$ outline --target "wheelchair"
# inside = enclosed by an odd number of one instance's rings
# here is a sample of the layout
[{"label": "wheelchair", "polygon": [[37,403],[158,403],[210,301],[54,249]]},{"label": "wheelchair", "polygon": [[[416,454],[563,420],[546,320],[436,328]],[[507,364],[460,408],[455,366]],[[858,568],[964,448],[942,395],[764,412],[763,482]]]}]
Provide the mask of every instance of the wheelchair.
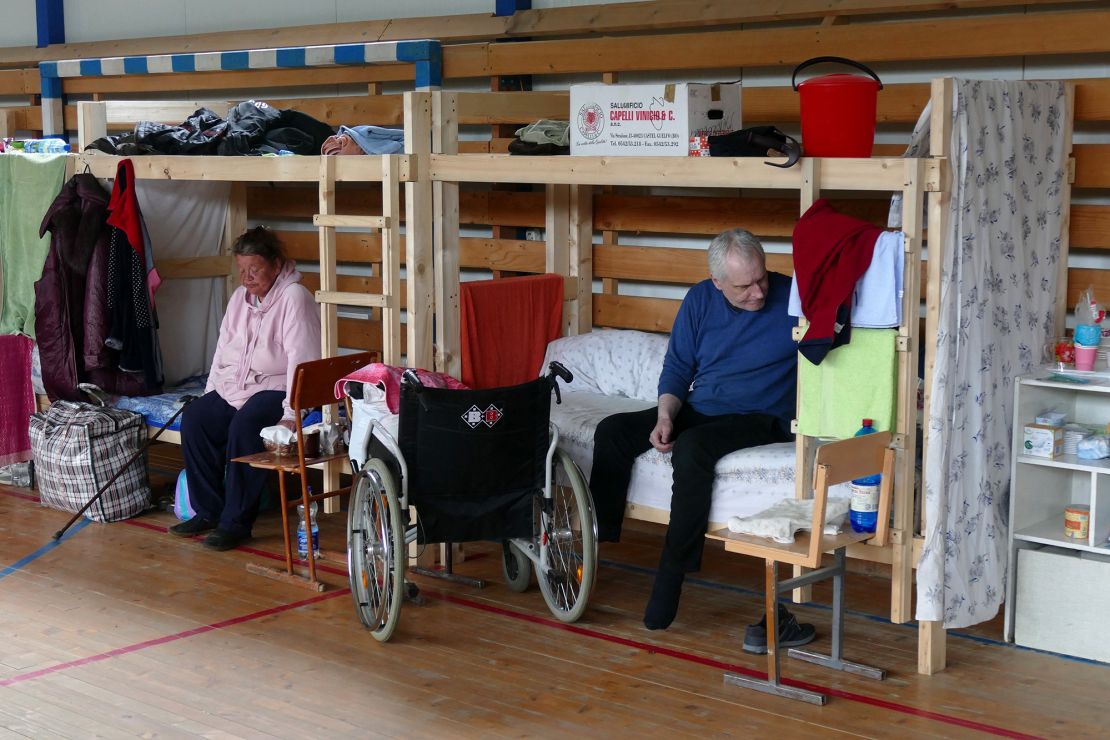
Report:
[{"label": "wheelchair", "polygon": [[369,449],[363,466],[357,466],[349,507],[347,540],[350,587],[358,617],[378,641],[388,641],[398,624],[402,601],[418,589],[405,581],[407,545],[487,540],[502,541],[502,573],[511,591],[527,591],[534,570],[543,597],[555,618],[572,623],[583,615],[595,580],[597,561],[597,527],[590,490],[579,468],[558,445],[558,429],[549,421],[551,393],[560,402],[559,380],[570,383],[574,377],[562,365],[552,362],[547,375],[517,386],[480,390],[453,390],[424,386],[412,369],[403,373],[396,440],[381,423],[371,422]]}]

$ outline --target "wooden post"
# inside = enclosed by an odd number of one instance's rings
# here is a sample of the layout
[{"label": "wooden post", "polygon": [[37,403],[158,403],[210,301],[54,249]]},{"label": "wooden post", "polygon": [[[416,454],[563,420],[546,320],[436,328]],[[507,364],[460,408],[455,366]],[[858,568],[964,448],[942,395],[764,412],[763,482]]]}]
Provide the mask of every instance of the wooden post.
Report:
[{"label": "wooden post", "polygon": [[[795,499],[806,499],[812,497],[813,485],[812,461],[815,448],[811,439],[799,431],[796,434],[796,484]],[[820,160],[813,157],[806,157],[801,160],[802,175],[799,198],[799,216],[804,215],[820,195]],[[804,603],[812,600],[812,585],[792,589],[792,599],[794,603]],[[806,573],[808,569],[801,566],[793,566],[793,576],[797,577]],[[803,399],[799,372],[796,388],[798,403]],[[799,319],[799,329],[804,331],[806,321]],[[798,363],[809,362],[798,352]]]},{"label": "wooden post", "polygon": [[[950,196],[951,159],[948,152],[951,130],[952,100],[955,85],[952,79],[934,79],[931,88],[930,157],[940,161],[941,166],[939,191],[929,193],[928,253],[926,294],[924,396],[923,473],[928,469],[927,463],[929,432],[928,420],[932,402],[931,391],[935,369],[940,307],[940,277],[945,256]],[[931,675],[945,668],[945,636],[942,622],[922,620],[919,624],[918,673]],[[923,494],[921,498],[922,511],[921,516],[922,528],[925,528],[924,498]]]},{"label": "wooden post", "polygon": [[387,300],[387,305],[380,311],[383,342],[382,362],[392,365],[401,365],[400,286],[400,258],[401,254],[400,215],[399,157],[395,155],[383,155],[382,160],[382,214],[387,220],[387,226],[381,230],[381,251],[382,257],[381,270],[382,292]]},{"label": "wooden post", "polygon": [[[920,297],[917,290],[904,290],[902,300],[902,324],[899,328],[897,360],[897,391],[895,431],[899,440],[894,478],[894,531],[891,538],[892,556],[891,583],[891,621],[900,624],[911,620],[913,573],[913,493],[916,476],[915,466],[917,431],[917,381]],[[905,234],[903,286],[920,286],[920,263],[924,198],[925,162],[920,158],[905,160],[905,182],[903,190],[901,231]]]},{"label": "wooden post", "polygon": [[[326,292],[337,292],[337,256],[336,231],[334,226],[320,225],[319,230],[319,290]],[[334,215],[336,211],[336,157],[323,155],[319,160],[318,187],[318,210],[321,215]],[[335,357],[338,353],[338,312],[336,303],[325,302],[320,305],[321,337],[321,357]],[[325,465],[323,479],[325,493],[339,489],[340,469],[333,461]],[[335,496],[324,500],[324,513],[338,513],[340,501]],[[327,406],[322,409],[324,422],[334,422],[336,410],[334,406]]]},{"label": "wooden post", "polygon": [[544,187],[546,192],[545,249],[545,271],[565,276],[569,274],[569,265],[568,242],[570,223],[569,218],[570,186],[549,184]]},{"label": "wooden post", "polygon": [[78,126],[78,152],[83,152],[91,142],[107,135],[107,102],[79,102],[77,106]]},{"label": "wooden post", "polygon": [[432,235],[433,196],[431,180],[426,176],[431,148],[431,125],[432,103],[430,92],[406,92],[404,96],[405,150],[410,156],[410,177],[405,186],[406,198],[406,220],[407,364],[412,367],[429,369],[434,367],[433,348],[433,292]]},{"label": "wooden post", "polygon": [[224,281],[224,292],[223,301],[225,305],[236,288],[238,281],[232,258],[234,244],[237,238],[247,230],[247,187],[245,182],[232,182],[230,186],[228,207],[223,238],[219,254],[226,256],[232,268],[227,275]]},{"label": "wooden post", "polygon": [[[459,270],[459,183],[438,181],[433,184],[434,212],[433,252],[436,325],[436,369],[455,377],[461,376],[460,339]],[[436,153],[458,154],[458,138],[457,94],[438,92],[433,94],[433,149]]]},{"label": "wooden post", "polygon": [[1068,272],[1068,259],[1070,248],[1070,209],[1072,185],[1074,181],[1075,167],[1072,145],[1075,109],[1075,82],[1066,82],[1065,86],[1066,90],[1066,113],[1064,117],[1064,150],[1062,154],[1067,165],[1067,176],[1062,186],[1062,196],[1064,204],[1069,204],[1062,214],[1060,251],[1057,264],[1058,274],[1054,329],[1055,335],[1059,336],[1064,333],[1068,308],[1067,302]]},{"label": "wooden post", "polygon": [[592,325],[592,310],[593,278],[592,259],[593,237],[592,186],[570,186],[568,246],[570,300],[564,302],[564,335],[570,336],[591,331]]}]

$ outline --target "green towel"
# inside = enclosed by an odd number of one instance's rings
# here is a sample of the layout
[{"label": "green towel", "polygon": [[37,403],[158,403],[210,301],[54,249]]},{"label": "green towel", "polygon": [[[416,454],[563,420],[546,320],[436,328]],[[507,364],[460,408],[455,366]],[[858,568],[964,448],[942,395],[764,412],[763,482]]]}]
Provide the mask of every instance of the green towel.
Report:
[{"label": "green towel", "polygon": [[46,212],[60,191],[64,183],[67,155],[38,155],[0,154],[0,264],[0,274],[3,280],[2,301],[0,305],[0,334],[22,333],[34,339],[34,283],[40,278],[49,247],[50,237],[39,239],[38,232]]},{"label": "green towel", "polygon": [[871,418],[876,431],[891,430],[895,421],[896,335],[896,330],[852,328],[850,343],[832,350],[819,365],[814,365],[803,357],[799,358],[800,407],[798,428],[800,433],[808,436],[829,437],[841,439],[853,436],[860,429],[862,418]]}]

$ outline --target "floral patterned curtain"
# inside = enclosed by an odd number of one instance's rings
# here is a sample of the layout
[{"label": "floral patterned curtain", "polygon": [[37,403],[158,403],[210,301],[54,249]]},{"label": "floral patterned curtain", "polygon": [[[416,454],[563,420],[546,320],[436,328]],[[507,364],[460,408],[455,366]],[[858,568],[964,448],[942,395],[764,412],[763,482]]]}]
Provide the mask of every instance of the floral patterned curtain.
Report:
[{"label": "floral patterned curtain", "polygon": [[957,81],[954,87],[949,223],[944,242],[935,373],[932,381],[924,478],[926,537],[918,572],[918,620],[941,620],[946,627],[963,627],[992,618],[1003,599],[1007,574],[1008,504],[1015,377],[1032,372],[1041,360],[1041,349],[1054,329],[1057,276],[1065,209],[1066,147],[1066,97],[1062,82]]}]

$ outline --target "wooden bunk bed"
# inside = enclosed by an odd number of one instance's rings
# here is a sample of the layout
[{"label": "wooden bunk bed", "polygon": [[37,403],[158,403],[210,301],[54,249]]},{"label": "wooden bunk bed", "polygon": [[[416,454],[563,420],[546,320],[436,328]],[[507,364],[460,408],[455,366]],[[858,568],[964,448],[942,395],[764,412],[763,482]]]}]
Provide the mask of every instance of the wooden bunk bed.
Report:
[{"label": "wooden bunk bed", "polygon": [[[784,170],[766,167],[761,159],[547,157],[526,159],[496,154],[455,154],[457,120],[468,107],[466,93],[436,93],[435,153],[430,156],[429,176],[436,184],[437,227],[435,245],[439,370],[457,371],[459,255],[464,251],[459,238],[459,183],[542,185],[546,228],[542,270],[566,275],[564,333],[586,332],[622,299],[612,293],[594,294],[593,190],[665,181],[667,188],[737,188],[797,193],[795,212],[800,215],[823,193],[831,191],[901,193],[905,203],[905,285],[918,286],[924,230],[922,216],[926,198],[940,202],[941,158],[805,159],[794,169]],[[898,450],[892,538],[886,547],[863,544],[852,547],[851,557],[891,566],[891,621],[900,622],[911,620],[912,569],[922,542],[914,536],[914,499],[919,328],[919,293],[909,289],[904,294],[903,324],[898,331],[897,427],[893,429]],[[808,472],[817,441],[799,434],[797,446],[796,496],[806,498],[813,487]],[[635,518],[665,523],[670,513],[641,506],[628,513]],[[789,259],[770,254],[774,269],[789,268]],[[922,630],[923,644],[931,641],[938,629],[931,626]],[[487,96],[481,104],[486,111],[497,110]],[[642,327],[666,331],[669,325]]]}]

